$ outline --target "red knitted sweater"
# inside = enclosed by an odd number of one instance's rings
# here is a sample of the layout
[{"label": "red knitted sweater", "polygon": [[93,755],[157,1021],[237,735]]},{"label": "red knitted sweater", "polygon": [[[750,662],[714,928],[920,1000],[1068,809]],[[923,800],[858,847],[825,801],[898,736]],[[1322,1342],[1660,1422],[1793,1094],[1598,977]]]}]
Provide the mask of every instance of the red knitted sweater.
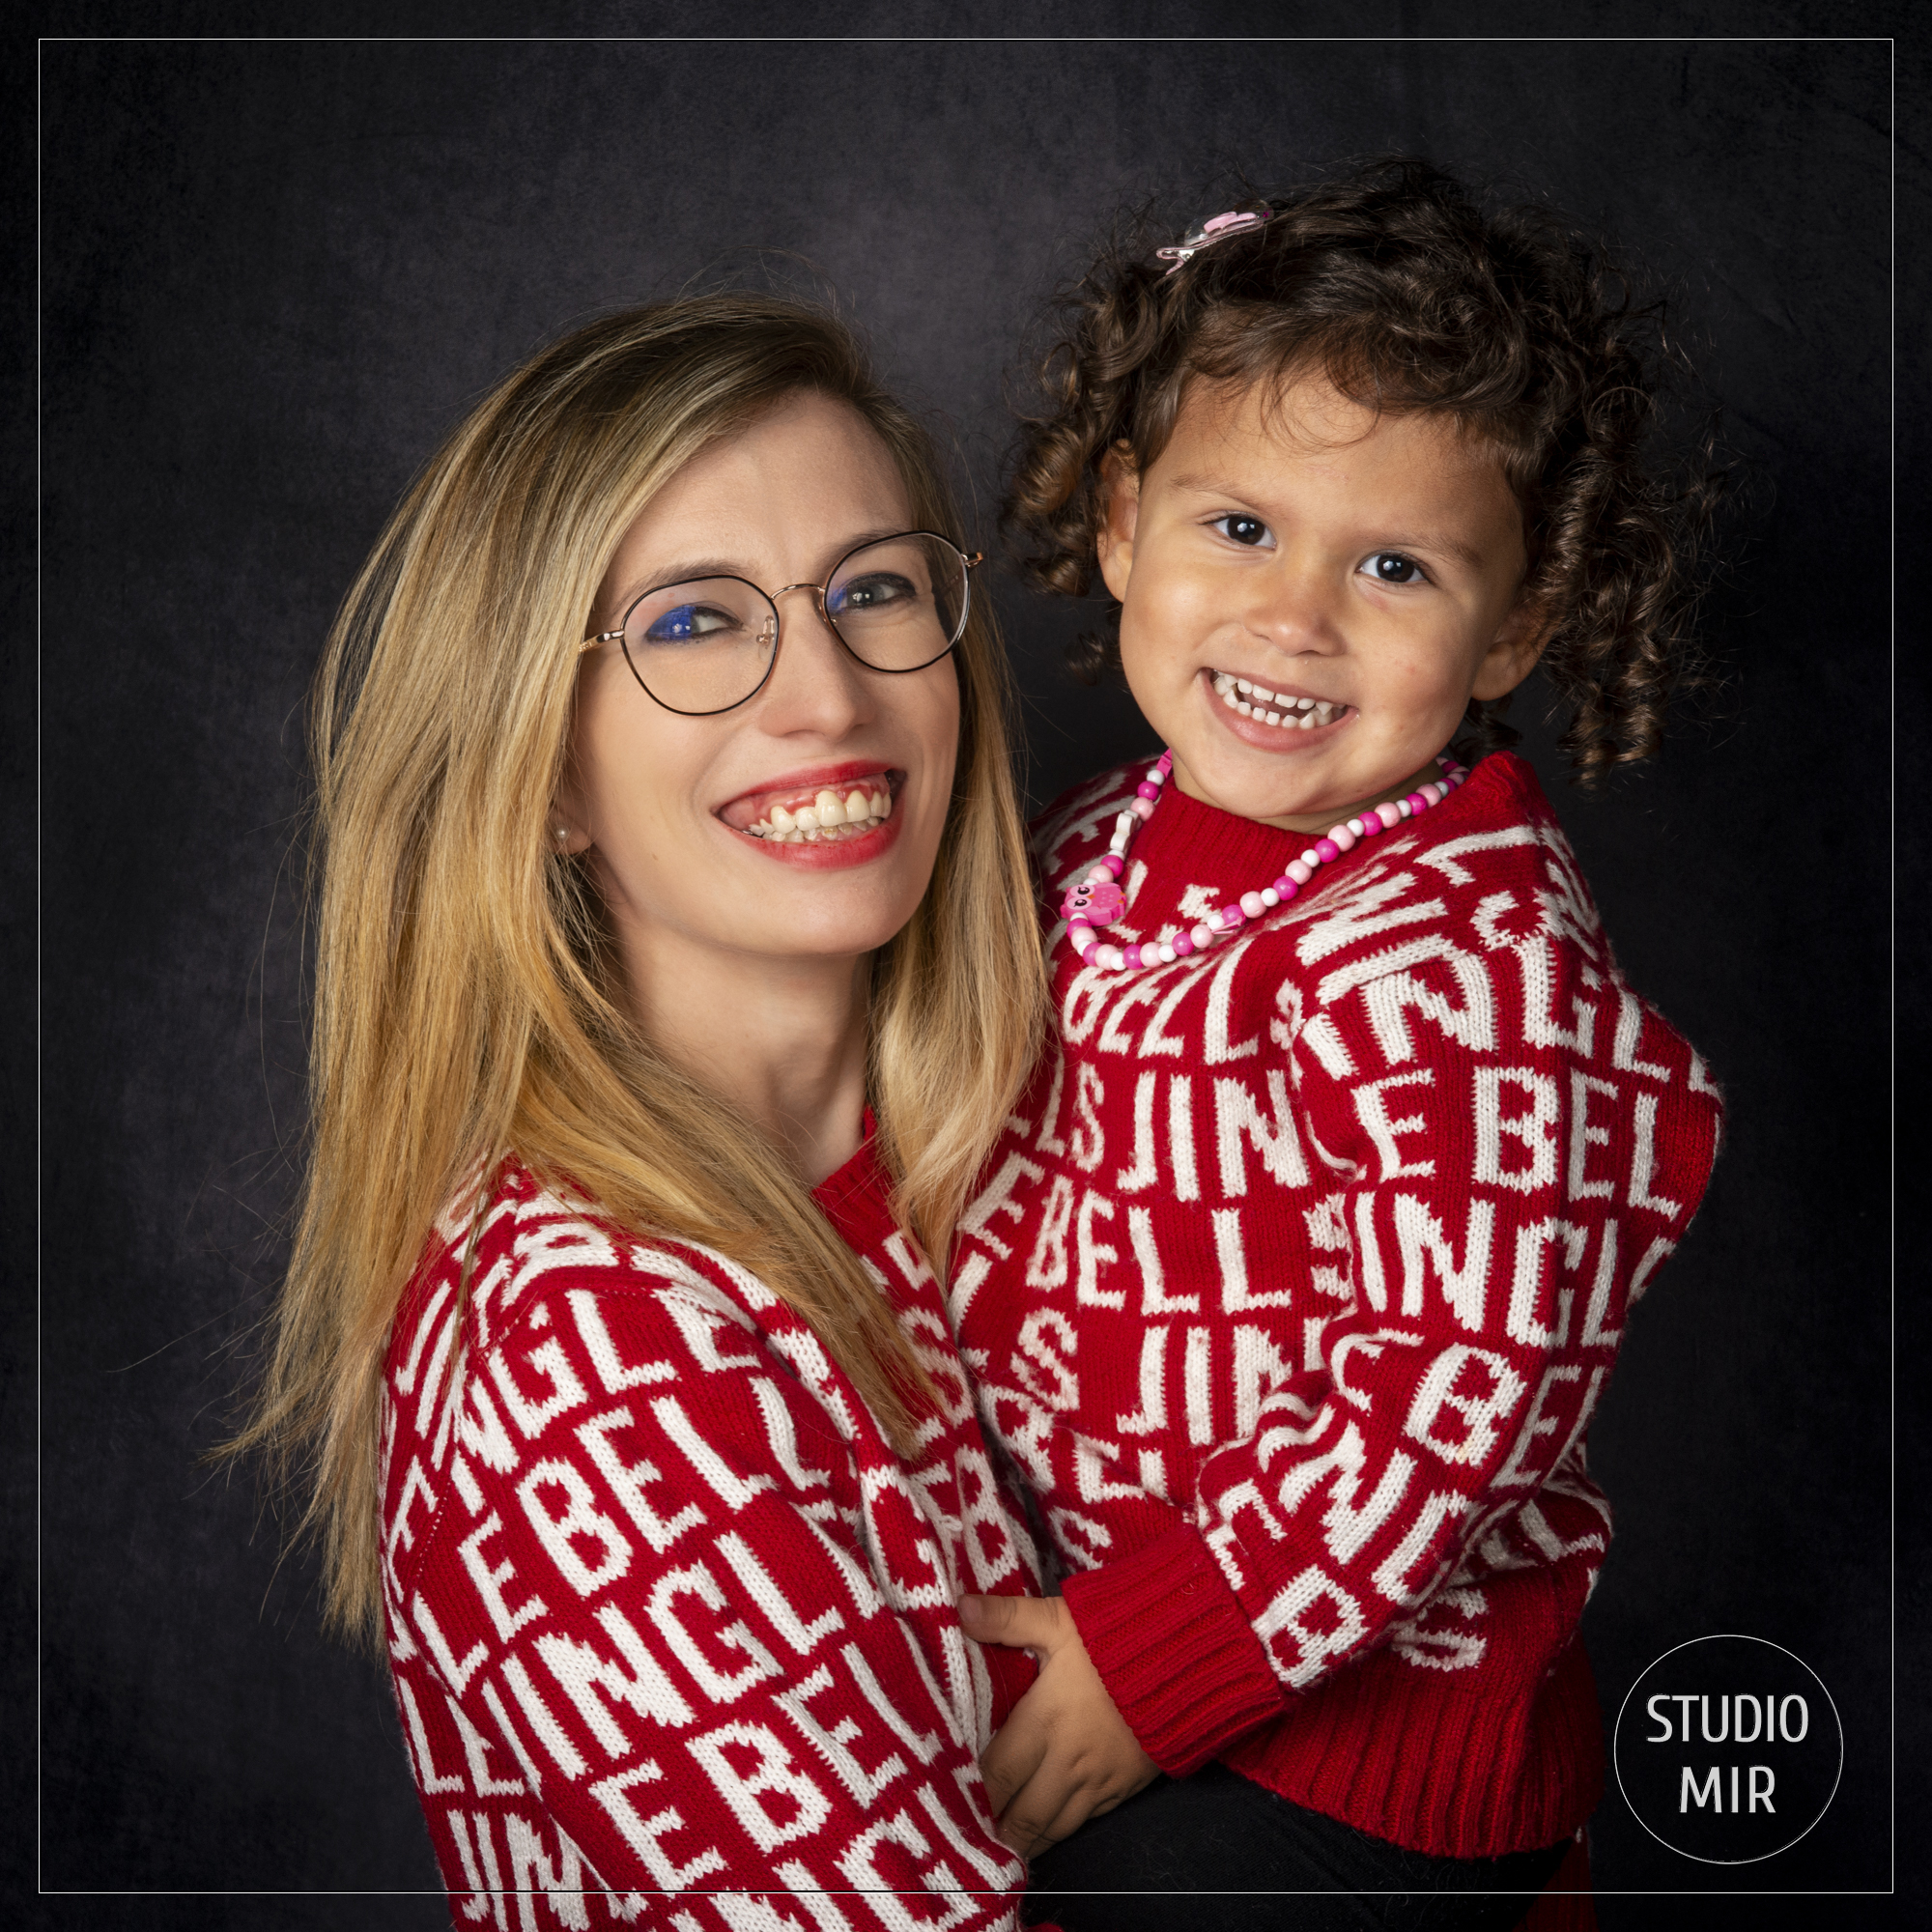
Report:
[{"label": "red knitted sweater", "polygon": [[1034,1671],[1024,1655],[967,1643],[952,1606],[961,1590],[1037,1591],[1035,1551],[1003,1507],[931,1275],[894,1229],[869,1142],[816,1196],[898,1310],[946,1405],[923,1423],[917,1461],[903,1463],[806,1324],[747,1271],[704,1249],[630,1235],[509,1167],[483,1213],[455,1377],[448,1375],[468,1214],[441,1222],[395,1321],[385,1372],[383,1575],[393,1681],[423,1807],[458,1924],[799,1928],[810,1932],[877,1925],[1012,1928],[1023,1862],[996,1840],[975,1760]]},{"label": "red knitted sweater", "polygon": [[[954,1256],[952,1314],[987,1423],[1042,1500],[1075,1622],[1110,1691],[1151,1757],[1178,1776],[1216,1757],[1285,1797],[1382,1838],[1437,1856],[1485,1857],[1554,1843],[1589,1815],[1603,1782],[1599,1713],[1577,1625],[1608,1540],[1608,1508],[1584,1470],[1584,1432],[1613,1361],[1627,1311],[1690,1221],[1717,1149],[1720,1103],[1696,1054],[1623,982],[1570,849],[1525,764],[1498,753],[1442,806],[1321,868],[1309,891],[1199,958],[1128,975],[1085,968],[1054,928],[1059,1041],[996,1151]],[[1121,943],[1163,938],[1278,873],[1308,840],[1204,806],[1171,784],[1131,852]],[[1042,821],[1037,840],[1052,904],[1098,855],[1142,766],[1081,786]]]}]

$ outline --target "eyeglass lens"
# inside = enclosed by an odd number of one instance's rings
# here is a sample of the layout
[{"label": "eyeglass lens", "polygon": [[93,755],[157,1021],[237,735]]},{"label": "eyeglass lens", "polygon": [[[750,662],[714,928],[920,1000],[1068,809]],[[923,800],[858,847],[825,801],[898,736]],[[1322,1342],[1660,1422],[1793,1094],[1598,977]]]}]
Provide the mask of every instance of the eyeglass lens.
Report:
[{"label": "eyeglass lens", "polygon": [[[779,635],[779,611],[764,591],[735,577],[685,581],[651,591],[632,607],[625,619],[622,646],[633,671],[652,697],[677,711],[700,714],[727,709],[754,695],[768,674]],[[960,553],[941,538],[911,532],[864,546],[843,558],[824,591],[824,612],[845,646],[866,665],[887,673],[917,670],[946,655],[963,631],[967,605],[966,567]]]}]

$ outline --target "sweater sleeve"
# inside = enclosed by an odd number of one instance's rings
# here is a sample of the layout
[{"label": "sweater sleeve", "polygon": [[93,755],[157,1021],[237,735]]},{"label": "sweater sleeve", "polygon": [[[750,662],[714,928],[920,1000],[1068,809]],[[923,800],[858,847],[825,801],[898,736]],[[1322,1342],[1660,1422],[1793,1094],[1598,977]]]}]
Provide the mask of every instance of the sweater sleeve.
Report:
[{"label": "sweater sleeve", "polygon": [[[464,1792],[508,1794],[529,1843],[547,1821],[586,1886],[626,1893],[679,1892],[679,1925],[742,1926],[750,1909],[709,1895],[742,1889],[773,1896],[758,1924],[833,1923],[776,1895],[874,1889],[943,1895],[957,1927],[1011,1927],[1025,1866],[996,1840],[976,1760],[1000,1702],[983,1659],[959,1634],[952,1605],[959,1587],[1018,1588],[1021,1578],[955,1577],[934,1520],[994,1508],[970,1470],[856,1461],[824,1410],[731,1314],[682,1293],[554,1272],[464,1370],[443,1493],[431,1520],[412,1520],[407,1496],[391,1532],[387,1594],[399,1698],[433,1832],[468,1866]],[[502,1875],[480,1865],[469,1883],[487,1892]]]},{"label": "sweater sleeve", "polygon": [[[1622,986],[1603,952],[1549,925],[1551,907],[1499,894],[1484,903],[1484,942],[1444,933],[1324,960],[1279,1028],[1311,1150],[1334,1183],[1306,1209],[1318,1262],[1315,1302],[1342,1311],[1319,1325],[1319,1369],[1264,1400],[1251,1433],[1212,1448],[1199,1469],[1195,1519],[1065,1584],[1066,1600],[1100,1675],[1151,1756],[1177,1775],[1200,1766],[1252,1726],[1268,1692],[1277,1711],[1414,1620],[1477,1548],[1522,1511],[1548,1539],[1548,1521],[1528,1505],[1582,1435],[1611,1367],[1627,1309],[1690,1222],[1716,1151],[1719,1100],[1690,1049]],[[1186,1651],[1166,1650],[1153,1626],[1187,1606]]]}]

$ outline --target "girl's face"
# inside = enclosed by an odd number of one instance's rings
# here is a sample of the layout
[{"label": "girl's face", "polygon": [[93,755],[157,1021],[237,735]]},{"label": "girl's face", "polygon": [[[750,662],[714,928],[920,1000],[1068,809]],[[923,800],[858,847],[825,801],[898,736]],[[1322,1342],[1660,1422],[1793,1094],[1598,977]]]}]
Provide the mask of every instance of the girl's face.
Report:
[{"label": "girl's face", "polygon": [[1470,696],[1499,697],[1528,674],[1542,644],[1536,611],[1517,596],[1526,562],[1519,510],[1496,455],[1439,415],[1372,412],[1313,374],[1281,390],[1196,383],[1185,396],[1172,439],[1143,477],[1119,463],[1099,550],[1104,581],[1122,604],[1121,647],[1125,676],[1142,710],[1175,753],[1175,778],[1189,794],[1239,815],[1319,834],[1353,809],[1399,792],[1455,734]]},{"label": "girl's face", "polygon": [[[752,960],[849,958],[882,946],[911,918],[930,877],[950,800],[960,720],[958,685],[951,657],[908,674],[885,675],[856,663],[827,627],[808,591],[781,597],[778,663],[757,696],[718,716],[681,716],[660,706],[636,681],[616,641],[595,646],[582,659],[570,773],[556,804],[566,850],[591,850],[591,864],[631,966],[677,973],[701,991],[705,968]],[[767,590],[821,582],[855,543],[906,529],[912,521],[904,486],[884,444],[849,405],[804,392],[690,462],[653,499],[621,539],[598,595],[593,629],[613,630],[640,591],[684,579],[732,574]],[[831,792],[849,820],[816,840],[772,838],[775,809],[794,817]]]}]

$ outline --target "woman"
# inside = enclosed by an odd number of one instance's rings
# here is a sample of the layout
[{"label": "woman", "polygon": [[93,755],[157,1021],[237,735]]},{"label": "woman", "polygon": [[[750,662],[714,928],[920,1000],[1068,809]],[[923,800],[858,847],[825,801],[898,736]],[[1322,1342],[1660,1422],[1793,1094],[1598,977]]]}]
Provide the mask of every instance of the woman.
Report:
[{"label": "woman", "polygon": [[[942,1893],[916,1921],[1009,1925],[1025,1867],[996,1837],[974,1761],[1034,1669],[1022,1654],[964,1642],[955,1596],[1037,1589],[1033,1550],[997,1492],[931,1271],[1038,1040],[1043,980],[1002,729],[1003,673],[926,441],[828,318],[769,298],[728,295],[612,316],[541,355],[480,406],[412,489],[350,597],[325,662],[316,727],[321,848],[311,1170],[264,1401],[249,1436],[310,1470],[334,1623],[386,1637],[402,1720],[435,1846],[461,1920],[525,1925],[915,1922],[882,1889]],[[873,1890],[753,1909],[728,1890]]]}]

